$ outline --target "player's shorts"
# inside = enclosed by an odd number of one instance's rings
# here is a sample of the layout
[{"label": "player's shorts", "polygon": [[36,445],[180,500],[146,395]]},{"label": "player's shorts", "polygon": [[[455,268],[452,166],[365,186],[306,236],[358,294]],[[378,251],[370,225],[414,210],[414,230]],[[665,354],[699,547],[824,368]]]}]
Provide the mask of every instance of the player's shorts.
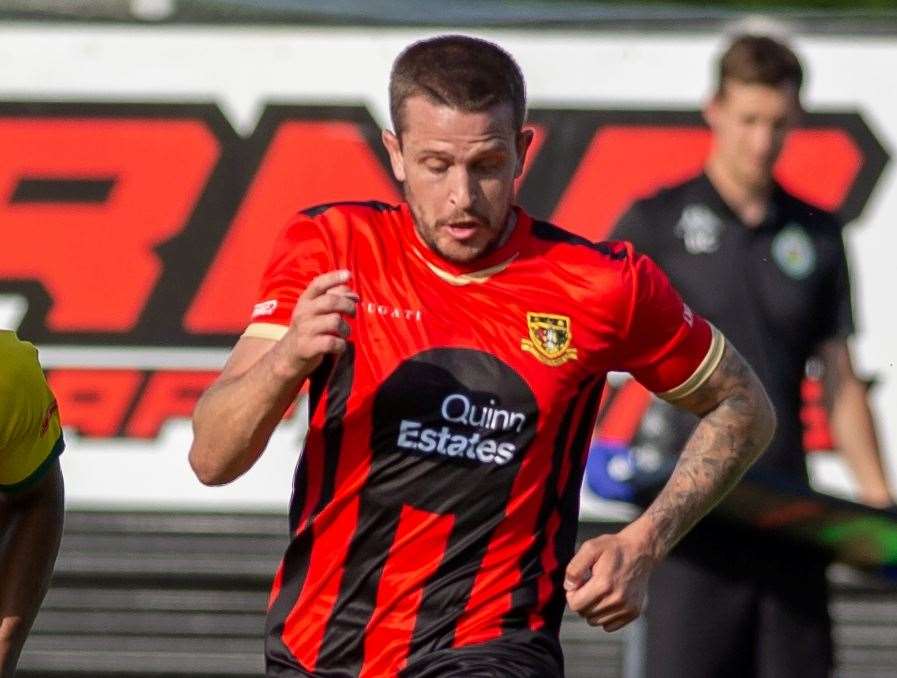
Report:
[{"label": "player's shorts", "polygon": [[[411,662],[399,673],[399,678],[564,678],[563,663],[559,644],[546,636],[528,631],[509,634],[497,640],[469,646],[434,651]],[[268,663],[267,678],[337,678],[345,678],[345,672],[333,673],[321,668],[312,674]]]},{"label": "player's shorts", "polygon": [[559,648],[553,648],[548,640],[527,632],[529,642],[516,642],[508,637],[491,642],[435,652],[411,664],[400,674],[400,678],[563,678],[563,666]]},{"label": "player's shorts", "polygon": [[652,575],[646,614],[647,678],[725,678],[826,678],[831,672],[833,657],[825,561],[814,554],[782,543],[756,539],[734,540],[732,534],[723,535],[712,526],[700,525]]}]

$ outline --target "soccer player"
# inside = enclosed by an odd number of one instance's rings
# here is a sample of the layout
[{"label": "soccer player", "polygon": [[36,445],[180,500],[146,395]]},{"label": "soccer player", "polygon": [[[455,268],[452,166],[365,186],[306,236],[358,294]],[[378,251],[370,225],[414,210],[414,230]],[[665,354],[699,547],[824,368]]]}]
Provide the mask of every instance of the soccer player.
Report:
[{"label": "soccer player", "polygon": [[[462,36],[444,36],[412,44],[395,60],[389,85],[393,131],[382,132],[393,170],[407,201],[396,206],[375,202],[337,203],[304,210],[289,224],[275,247],[250,322],[219,378],[196,405],[190,463],[204,484],[227,483],[246,471],[258,459],[276,424],[305,381],[310,381],[310,429],[296,475],[290,514],[291,539],[270,594],[266,639],[268,676],[551,677],[564,675],[558,633],[565,601],[591,623],[614,631],[638,616],[650,571],[678,539],[733,485],[771,436],[775,417],[755,374],[717,331],[686,307],[658,268],[624,244],[592,244],[513,206],[513,190],[533,134],[525,129],[524,79],[511,56],[489,42]],[[644,516],[618,533],[590,540],[573,556],[583,464],[607,370],[629,370],[647,387],[703,418],[669,484]]]},{"label": "soccer player", "polygon": [[[787,135],[799,118],[802,66],[788,46],[765,36],[742,36],[734,40],[720,59],[716,92],[704,111],[713,136],[713,147],[703,173],[635,204],[617,225],[614,236],[628,241],[658,262],[695,312],[712,321],[752,364],[775,405],[779,426],[775,437],[757,467],[799,482],[808,483],[802,439],[800,386],[810,357],[822,358],[834,437],[858,476],[862,499],[873,505],[885,506],[891,501],[882,469],[864,384],[854,375],[847,339],[853,330],[848,272],[839,224],[833,216],[787,193],[773,178],[773,167]],[[824,562],[812,554],[752,533],[705,521],[684,539],[652,579],[647,618],[648,670],[649,676],[827,676],[833,664]],[[695,420],[672,410],[669,425],[682,436],[687,436]]]},{"label": "soccer player", "polygon": [[63,521],[63,482],[58,460],[64,446],[56,402],[45,380],[33,345],[19,340],[13,331],[0,330],[0,678],[12,678],[24,642],[48,587],[60,541]]}]

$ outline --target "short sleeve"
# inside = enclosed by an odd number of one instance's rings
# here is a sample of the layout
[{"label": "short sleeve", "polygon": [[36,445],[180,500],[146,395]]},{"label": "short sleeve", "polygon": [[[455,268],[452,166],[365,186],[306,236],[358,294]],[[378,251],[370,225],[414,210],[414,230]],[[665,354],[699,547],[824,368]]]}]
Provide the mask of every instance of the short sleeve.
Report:
[{"label": "short sleeve", "polygon": [[826,298],[816,307],[828,310],[821,319],[820,336],[818,341],[823,342],[832,339],[845,339],[854,333],[855,327],[851,296],[851,289],[849,268],[842,237],[835,238],[836,248],[834,267],[827,286]]},{"label": "short sleeve", "polygon": [[321,217],[311,218],[302,214],[292,220],[279,236],[268,264],[263,274],[249,324],[243,335],[277,340],[281,338],[289,325],[297,300],[308,285],[316,276],[337,268],[334,253],[334,243]]},{"label": "short sleeve", "polygon": [[25,489],[38,481],[54,463],[65,447],[56,399],[48,385],[38,360],[36,348],[28,342],[19,340],[13,332],[0,330],[0,400],[3,404],[3,415],[0,419],[0,491],[13,492]]},{"label": "short sleeve", "polygon": [[672,286],[668,278],[650,258],[632,251],[625,281],[630,300],[630,308],[622,339],[621,368],[628,372],[645,387],[667,400],[676,400],[690,394],[702,385],[717,367],[722,356],[724,345],[723,336],[706,321],[692,312]]}]

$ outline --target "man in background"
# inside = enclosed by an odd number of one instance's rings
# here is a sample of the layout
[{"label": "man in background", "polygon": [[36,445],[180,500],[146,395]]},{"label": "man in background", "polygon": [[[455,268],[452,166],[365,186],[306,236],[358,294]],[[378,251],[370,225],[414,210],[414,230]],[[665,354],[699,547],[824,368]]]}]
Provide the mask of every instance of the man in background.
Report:
[{"label": "man in background", "polygon": [[60,542],[63,520],[63,482],[58,460],[64,446],[56,401],[45,380],[33,345],[18,339],[14,332],[0,329],[0,678],[12,678],[22,647],[48,587]]},{"label": "man in background", "polygon": [[[742,35],[733,41],[720,59],[716,92],[704,110],[714,144],[702,174],[634,204],[619,222],[613,235],[655,259],[695,312],[710,320],[738,348],[757,372],[777,409],[778,433],[756,467],[807,484],[808,478],[802,441],[800,386],[809,360],[818,356],[824,367],[824,381],[834,439],[857,478],[861,500],[876,507],[891,504],[863,382],[854,373],[847,339],[854,331],[847,264],[838,221],[833,216],[787,193],[773,178],[773,168],[788,133],[800,118],[803,72],[799,60],[787,46],[768,37]],[[825,561],[793,546],[714,524],[710,519],[687,536],[651,580],[647,629],[649,676],[826,676],[833,665]],[[688,435],[694,420],[671,411],[669,421],[680,439]]]}]

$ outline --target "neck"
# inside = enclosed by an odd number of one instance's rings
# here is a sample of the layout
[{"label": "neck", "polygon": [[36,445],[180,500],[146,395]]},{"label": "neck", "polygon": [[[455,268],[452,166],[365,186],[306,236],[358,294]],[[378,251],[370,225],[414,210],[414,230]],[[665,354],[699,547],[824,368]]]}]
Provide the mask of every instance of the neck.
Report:
[{"label": "neck", "polygon": [[501,235],[497,241],[494,249],[499,249],[508,241],[516,226],[516,212],[510,207],[507,216],[506,216],[504,229]]},{"label": "neck", "polygon": [[760,225],[766,217],[773,186],[773,182],[770,176],[766,182],[754,183],[741,180],[729,170],[717,155],[712,155],[704,170],[714,187],[726,203],[743,222],[747,226],[752,228]]}]

